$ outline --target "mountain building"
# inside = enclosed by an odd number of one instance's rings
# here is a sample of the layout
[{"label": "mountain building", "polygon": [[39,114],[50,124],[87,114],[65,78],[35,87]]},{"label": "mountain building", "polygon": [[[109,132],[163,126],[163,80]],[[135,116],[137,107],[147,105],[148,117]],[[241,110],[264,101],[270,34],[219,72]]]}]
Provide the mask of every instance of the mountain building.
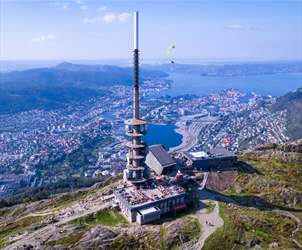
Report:
[{"label": "mountain building", "polygon": [[[127,156],[127,165],[123,174],[125,185],[113,191],[116,203],[117,202],[122,213],[129,222],[136,222],[140,224],[144,224],[156,220],[160,218],[162,214],[172,211],[176,212],[187,207],[188,197],[184,189],[180,186],[170,181],[163,178],[158,178],[150,177],[150,165],[158,174],[162,174],[167,168],[173,167],[175,163],[161,145],[154,145],[149,147],[149,153],[146,161],[146,144],[143,142],[142,138],[146,133],[146,121],[140,118],[139,109],[139,60],[138,37],[138,12],[134,12],[134,75],[133,98],[133,117],[125,121],[126,127],[126,135],[131,139],[125,144],[129,149]],[[147,162],[149,166],[146,165]]]},{"label": "mountain building", "polygon": [[176,165],[175,161],[165,149],[163,145],[153,145],[148,147],[149,151],[146,157],[146,163],[148,167],[154,171],[157,175],[167,174],[167,172],[173,169],[175,169]]}]

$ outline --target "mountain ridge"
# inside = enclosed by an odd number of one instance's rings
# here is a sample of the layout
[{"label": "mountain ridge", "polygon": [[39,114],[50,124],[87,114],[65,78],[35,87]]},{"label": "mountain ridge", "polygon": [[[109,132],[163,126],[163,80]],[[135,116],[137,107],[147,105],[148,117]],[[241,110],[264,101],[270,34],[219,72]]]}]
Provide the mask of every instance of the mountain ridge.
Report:
[{"label": "mountain ridge", "polygon": [[[97,97],[109,92],[108,88],[113,85],[132,85],[133,79],[132,72],[132,68],[126,68],[108,65],[86,65],[64,62],[53,67],[32,69],[21,71],[14,71],[6,73],[0,73],[0,102],[1,104],[0,113],[12,113],[25,111],[33,109],[46,109],[46,110],[64,107],[66,103],[77,102],[87,100],[92,97]],[[142,72],[141,82],[148,79],[156,79],[169,76],[162,71],[145,69]]]}]

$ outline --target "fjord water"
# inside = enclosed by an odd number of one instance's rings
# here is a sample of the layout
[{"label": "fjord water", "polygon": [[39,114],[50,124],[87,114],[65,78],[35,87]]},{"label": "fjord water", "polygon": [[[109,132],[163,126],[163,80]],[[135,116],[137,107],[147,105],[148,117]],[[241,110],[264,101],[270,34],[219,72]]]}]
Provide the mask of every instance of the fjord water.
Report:
[{"label": "fjord water", "polygon": [[[239,76],[220,77],[216,76],[203,76],[195,74],[187,74],[173,73],[168,76],[173,81],[171,84],[171,88],[158,94],[165,95],[175,96],[187,94],[193,94],[201,96],[222,91],[223,89],[232,88],[238,89],[246,93],[253,92],[257,94],[264,95],[281,96],[302,86],[302,73],[287,73],[279,74],[261,75]],[[150,124],[148,127],[148,133],[144,139],[149,145],[156,144],[164,144],[167,149],[179,145],[181,142],[182,136],[175,132],[176,125],[162,125]]]},{"label": "fjord water", "polygon": [[171,84],[171,88],[161,93],[163,95],[177,96],[187,94],[194,94],[200,96],[219,92],[224,89],[233,88],[246,92],[253,92],[257,94],[264,95],[280,96],[285,94],[290,91],[293,91],[302,86],[302,73],[285,73],[261,75],[233,76],[203,76],[195,74],[170,73],[169,78],[173,81]]},{"label": "fjord water", "polygon": [[176,125],[167,125],[149,124],[147,128],[147,133],[144,137],[144,141],[146,141],[148,145],[159,144],[163,144],[167,150],[172,147],[179,145],[181,143],[182,137],[181,135],[175,132]]}]

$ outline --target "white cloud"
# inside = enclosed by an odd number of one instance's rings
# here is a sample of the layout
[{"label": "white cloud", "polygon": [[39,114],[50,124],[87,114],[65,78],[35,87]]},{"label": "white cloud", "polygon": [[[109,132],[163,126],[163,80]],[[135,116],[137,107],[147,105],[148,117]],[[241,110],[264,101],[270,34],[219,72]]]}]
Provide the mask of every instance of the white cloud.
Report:
[{"label": "white cloud", "polygon": [[86,5],[81,5],[80,9],[83,11],[84,11],[88,10],[88,6]]},{"label": "white cloud", "polygon": [[82,21],[83,23],[88,24],[94,24],[100,19],[97,17],[93,18],[84,18]]},{"label": "white cloud", "polygon": [[108,9],[107,6],[102,6],[98,8],[97,11],[102,12],[107,10]]},{"label": "white cloud", "polygon": [[57,6],[58,6],[63,10],[67,10],[69,7],[69,3],[57,1],[53,4]]},{"label": "white cloud", "polygon": [[67,10],[69,6],[69,4],[65,4],[67,3],[64,4],[61,6],[62,10]]},{"label": "white cloud", "polygon": [[123,23],[127,21],[130,17],[130,14],[125,12],[120,14],[117,16],[118,21]]},{"label": "white cloud", "polygon": [[101,16],[92,17],[90,18],[86,18],[82,19],[82,22],[86,24],[94,24],[100,21],[102,21],[106,23],[124,23],[129,19],[130,15],[129,13],[123,12],[121,13],[107,13]]},{"label": "white cloud", "polygon": [[102,20],[107,23],[111,23],[116,22],[123,23],[127,21],[129,19],[130,15],[129,13],[124,12],[122,13],[107,13],[101,17],[101,21]]},{"label": "white cloud", "polygon": [[225,28],[229,29],[238,30],[245,28],[241,25],[239,24],[229,24],[231,25],[227,25]]},{"label": "white cloud", "polygon": [[104,15],[101,17],[101,21],[102,20],[107,23],[111,23],[115,21],[116,21],[117,16],[115,15],[117,14],[112,13],[108,13]]},{"label": "white cloud", "polygon": [[55,36],[52,34],[49,34],[45,35],[33,38],[32,41],[35,42],[44,42],[51,41],[55,40]]}]

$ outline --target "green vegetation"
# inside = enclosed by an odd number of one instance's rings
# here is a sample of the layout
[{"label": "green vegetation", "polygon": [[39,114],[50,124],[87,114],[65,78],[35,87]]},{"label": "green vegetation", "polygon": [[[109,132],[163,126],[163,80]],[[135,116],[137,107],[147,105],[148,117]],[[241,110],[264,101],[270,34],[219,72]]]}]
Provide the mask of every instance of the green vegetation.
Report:
[{"label": "green vegetation", "polygon": [[[295,142],[282,145],[270,144],[257,146],[256,150],[247,152],[242,155],[238,164],[239,169],[234,184],[225,193],[229,195],[248,206],[249,205],[257,205],[268,211],[261,211],[253,208],[239,207],[235,205],[220,203],[220,214],[224,221],[224,225],[208,238],[202,250],[216,249],[215,250],[242,250],[256,242],[260,243],[262,249],[270,249],[271,244],[277,245],[279,249],[294,249],[295,245],[291,239],[291,233],[296,229],[296,225],[294,221],[284,216],[279,215],[269,209],[277,208],[289,211],[296,216],[302,219],[302,204],[301,200],[302,184],[300,180],[302,179],[301,156],[301,142]],[[302,237],[302,232],[296,234],[296,240],[301,241]]]},{"label": "green vegetation", "polygon": [[67,192],[73,189],[78,189],[84,187],[91,186],[101,179],[91,179],[82,177],[80,178],[75,178],[71,177],[64,180],[62,180],[57,183],[50,184],[43,187],[28,188],[20,190],[15,194],[5,199],[0,199],[0,208],[13,206],[14,205],[27,202],[31,202],[49,198],[52,195],[58,193]]},{"label": "green vegetation", "polygon": [[139,236],[140,237],[128,234],[123,234],[123,233],[117,236],[112,242],[109,249],[122,250],[128,249],[139,250],[147,249],[150,250],[158,250],[159,248],[158,232],[155,234],[154,232],[148,231]]},{"label": "green vegetation", "polygon": [[205,203],[207,207],[207,212],[208,214],[212,212],[213,211],[215,207],[215,203],[214,203],[210,201],[206,202]]},{"label": "green vegetation", "polygon": [[0,209],[0,218],[2,218],[6,216],[7,215],[12,212],[12,210],[8,208],[3,208],[5,209]]},{"label": "green vegetation", "polygon": [[165,229],[162,225],[160,228],[160,250],[164,250],[166,248],[165,237]]},{"label": "green vegetation", "polygon": [[287,94],[278,98],[277,99],[276,103],[272,106],[272,111],[277,111],[286,109],[287,111],[287,130],[288,136],[292,139],[301,139],[302,137],[302,111],[301,113],[302,107],[302,89],[301,87],[296,90],[297,91],[287,93]]},{"label": "green vegetation", "polygon": [[210,250],[214,249],[219,250],[225,250],[232,249],[232,248],[237,237],[238,231],[234,223],[225,213],[224,207],[221,204],[220,209],[220,215],[224,221],[224,224],[222,228],[220,228],[213,234],[207,239],[204,245],[203,250]]},{"label": "green vegetation", "polygon": [[225,204],[220,204],[220,214],[224,221],[223,227],[219,229],[206,240],[203,250],[209,250],[213,249],[218,250],[230,250],[228,249],[238,250],[245,249],[246,245],[248,245],[255,239],[259,239],[262,249],[268,249],[270,244],[273,242],[277,242],[283,249],[290,249],[295,247],[290,239],[291,231],[295,229],[295,223],[284,217],[278,216],[271,212],[260,211],[252,209],[242,208],[235,206],[230,207]]},{"label": "green vegetation", "polygon": [[62,194],[62,195],[56,197],[52,200],[50,202],[45,202],[40,205],[36,208],[36,211],[51,207],[55,209],[64,207],[68,206],[71,202],[82,200],[88,197],[89,196],[97,193],[102,194],[109,191],[110,190],[114,189],[118,184],[118,180],[120,179],[120,176],[115,176],[107,179],[100,183],[99,184],[99,188],[97,188],[93,190],[89,189],[85,190],[79,190],[75,192],[71,193],[72,192]]},{"label": "green vegetation", "polygon": [[196,242],[198,239],[200,235],[201,230],[201,226],[198,220],[198,219],[191,217],[187,217],[183,227],[182,227],[180,231],[183,236],[187,241],[191,241]]},{"label": "green vegetation", "polygon": [[[65,189],[67,191],[78,188],[90,186],[96,182],[101,180],[89,178],[83,178],[84,169],[89,165],[96,164],[98,157],[98,150],[103,147],[113,142],[113,139],[109,136],[97,136],[93,138],[86,135],[81,135],[80,141],[81,141],[79,148],[70,153],[65,153],[60,156],[54,160],[48,160],[41,162],[37,170],[37,176],[40,177],[53,176],[53,175],[57,176],[60,181],[60,183],[65,184],[61,189]],[[99,128],[101,130],[108,129],[107,124]],[[55,186],[49,190],[55,193]]]},{"label": "green vegetation", "polygon": [[297,163],[286,163],[275,159],[257,160],[256,156],[241,157],[241,165],[249,164],[261,174],[254,174],[239,172],[235,182],[231,188],[227,192],[228,194],[237,196],[254,195],[260,196],[262,198],[267,202],[280,206],[295,208],[302,208],[302,202],[299,203],[299,196],[302,191],[302,171],[301,165]]},{"label": "green vegetation", "polygon": [[[291,145],[279,146],[277,145],[262,146],[256,151],[247,153],[240,157],[239,168],[240,170],[233,185],[225,193],[247,204],[255,205],[255,201],[250,197],[257,197],[259,203],[263,199],[264,205],[267,201],[266,207],[268,211],[261,211],[253,208],[239,207],[235,205],[220,203],[220,214],[224,221],[224,225],[208,238],[202,250],[208,250],[212,249],[219,250],[243,250],[255,240],[259,241],[262,249],[269,249],[272,243],[277,244],[279,249],[294,249],[295,246],[291,239],[291,233],[296,227],[295,222],[288,218],[277,214],[269,209],[274,207],[290,211],[302,220],[302,206],[300,197],[302,190],[302,169],[300,164],[296,163],[300,156],[297,151],[298,147]],[[298,232],[296,235],[297,240],[301,242],[302,238],[302,232]],[[292,158],[286,162],[283,157],[292,157],[293,153],[296,158]],[[247,169],[253,170],[251,174]],[[295,152],[290,154],[285,152]]]},{"label": "green vegetation", "polygon": [[109,226],[115,226],[119,224],[129,224],[126,220],[121,214],[114,210],[110,209],[105,209],[97,212],[97,213],[81,217],[70,222],[72,224],[76,224],[90,226],[100,225]]},{"label": "green vegetation", "polygon": [[149,226],[145,227],[143,231],[136,231],[136,234],[126,232],[119,235],[112,241],[111,249],[151,249],[170,250],[182,249],[181,246],[186,242],[192,241],[192,243],[196,242],[200,235],[201,228],[198,220],[191,216],[185,216],[185,217],[169,223],[158,226]]},{"label": "green vegetation", "polygon": [[111,245],[112,249],[120,250],[125,249],[138,249],[136,248],[135,248],[136,242],[134,237],[132,236],[121,234],[114,239]]},{"label": "green vegetation", "polygon": [[178,249],[182,249],[182,245],[186,242],[190,242],[195,243],[198,239],[200,235],[201,231],[201,226],[197,218],[187,215],[175,221],[164,226],[163,224],[160,228],[159,239],[157,249],[166,250],[174,249],[174,250]]},{"label": "green vegetation", "polygon": [[47,242],[47,245],[51,246],[60,245],[69,245],[74,244],[79,241],[82,237],[84,233],[82,230],[81,232],[79,232],[73,233],[65,237],[63,237],[57,240]]},{"label": "green vegetation", "polygon": [[0,248],[5,246],[8,243],[9,237],[19,233],[22,233],[26,231],[30,230],[34,223],[35,224],[43,222],[43,221],[47,217],[43,216],[27,216],[12,222],[6,225],[1,225],[0,228]]},{"label": "green vegetation", "polygon": [[[58,181],[41,187],[28,188],[28,187],[20,189],[8,198],[4,199],[0,199],[0,208],[12,206],[20,203],[36,201],[48,198],[55,194],[59,193],[68,192],[82,188],[91,186],[98,182],[104,181],[104,177],[96,178],[83,177],[83,173],[86,166],[97,162],[97,156],[99,148],[103,147],[113,142],[112,138],[108,136],[98,136],[93,139],[83,135],[81,138],[81,146],[76,150],[70,153],[63,154],[62,156],[54,160],[49,160],[42,162],[38,167],[36,173],[38,178],[50,176],[57,176]],[[99,129],[105,129],[104,127]]]}]

